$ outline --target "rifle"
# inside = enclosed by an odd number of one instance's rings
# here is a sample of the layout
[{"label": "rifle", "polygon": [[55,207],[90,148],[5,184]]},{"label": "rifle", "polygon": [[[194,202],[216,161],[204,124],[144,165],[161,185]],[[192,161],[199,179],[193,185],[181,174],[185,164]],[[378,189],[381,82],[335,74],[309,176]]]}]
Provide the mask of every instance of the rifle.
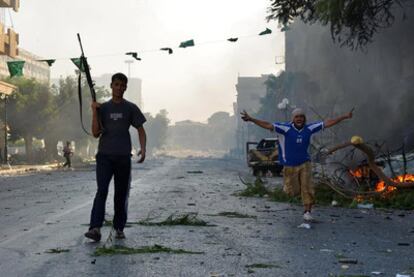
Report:
[{"label": "rifle", "polygon": [[[87,59],[84,54],[83,48],[80,35],[79,36],[79,32],[77,35],[81,50],[81,58],[80,56],[81,65],[79,70],[78,85],[78,93],[80,108],[80,116],[81,124],[82,128],[87,134],[92,136],[92,134],[87,131],[85,127],[83,122],[82,109],[82,92],[81,88],[82,86],[81,79],[82,71],[85,73],[88,85],[90,90],[91,96],[93,101],[96,102],[96,95],[94,87],[94,83],[91,76],[90,72],[90,68],[88,64]],[[100,126],[101,124],[99,117],[98,119]]]},{"label": "rifle", "polygon": [[96,95],[94,87],[94,83],[91,77],[90,70],[87,60],[87,58],[85,57],[83,48],[80,35],[79,32],[77,35],[79,42],[81,50],[81,58],[80,56],[81,64],[81,69],[83,66],[83,69],[85,73],[88,85],[90,89],[91,96],[94,102],[96,102]]}]

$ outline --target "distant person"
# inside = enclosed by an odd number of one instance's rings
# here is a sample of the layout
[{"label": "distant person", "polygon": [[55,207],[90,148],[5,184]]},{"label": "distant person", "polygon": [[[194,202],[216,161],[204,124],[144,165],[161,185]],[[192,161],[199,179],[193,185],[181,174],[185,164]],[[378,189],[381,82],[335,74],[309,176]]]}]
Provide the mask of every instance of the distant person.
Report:
[{"label": "distant person", "polygon": [[97,189],[92,208],[89,229],[85,236],[95,241],[100,241],[101,237],[100,229],[104,221],[106,202],[110,180],[114,177],[114,210],[113,227],[116,231],[115,238],[121,239],[125,238],[124,229],[127,219],[127,210],[131,176],[131,141],[129,130],[131,125],[137,129],[141,149],[138,153],[141,157],[138,162],[140,163],[144,162],[146,155],[146,134],[143,125],[146,120],[139,108],[134,104],[124,99],[123,96],[127,88],[128,79],[123,73],[117,73],[112,76],[111,84],[112,94],[112,99],[102,104],[93,101],[91,106],[93,114],[92,123],[92,133],[94,137],[99,138],[98,152],[96,156],[96,167]]},{"label": "distant person", "polygon": [[244,110],[241,114],[241,118],[245,121],[250,121],[262,128],[277,132],[279,139],[279,157],[280,163],[284,166],[283,175],[284,190],[288,195],[293,196],[300,195],[304,208],[303,219],[309,221],[313,220],[311,213],[312,207],[315,201],[315,193],[312,181],[312,168],[308,151],[312,134],[333,126],[346,119],[352,118],[352,111],[334,119],[329,119],[308,124],[306,124],[306,116],[302,109],[296,108],[292,113],[292,122],[284,123],[276,122],[272,124],[266,121],[253,118]]},{"label": "distant person", "polygon": [[71,146],[71,142],[69,141],[67,141],[65,147],[63,149],[63,156],[65,157],[66,161],[63,165],[63,169],[66,166],[68,166],[68,168],[71,168],[71,158],[73,155],[73,151]]}]

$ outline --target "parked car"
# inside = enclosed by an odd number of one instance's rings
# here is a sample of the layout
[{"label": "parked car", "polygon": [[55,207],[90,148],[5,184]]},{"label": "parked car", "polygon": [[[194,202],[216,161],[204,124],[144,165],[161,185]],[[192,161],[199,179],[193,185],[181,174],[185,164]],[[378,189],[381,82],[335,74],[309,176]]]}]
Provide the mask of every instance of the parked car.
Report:
[{"label": "parked car", "polygon": [[247,162],[248,166],[252,168],[253,174],[255,176],[265,176],[269,172],[271,172],[273,176],[280,176],[283,167],[279,161],[278,138],[265,138],[258,142],[247,142],[246,144]]}]

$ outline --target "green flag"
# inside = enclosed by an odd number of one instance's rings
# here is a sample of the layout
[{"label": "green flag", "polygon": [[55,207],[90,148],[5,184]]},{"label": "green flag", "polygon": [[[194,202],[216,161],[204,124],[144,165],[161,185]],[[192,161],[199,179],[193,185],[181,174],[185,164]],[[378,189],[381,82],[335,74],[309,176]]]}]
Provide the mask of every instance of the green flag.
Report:
[{"label": "green flag", "polygon": [[124,54],[129,55],[131,56],[135,59],[139,61],[141,61],[141,58],[138,57],[138,53],[136,52],[128,52]]},{"label": "green flag", "polygon": [[71,60],[77,67],[81,72],[85,72],[84,69],[83,65],[81,61],[81,58],[71,58]]},{"label": "green flag", "polygon": [[193,38],[192,40],[188,40],[180,43],[179,47],[182,48],[191,47],[195,45],[194,42]]},{"label": "green flag", "polygon": [[238,38],[230,38],[226,40],[229,40],[227,41],[233,42],[237,42],[238,40]]},{"label": "green flag", "polygon": [[53,59],[49,59],[45,60],[37,60],[40,62],[46,62],[47,63],[49,67],[53,65],[52,64],[57,60]]},{"label": "green flag", "polygon": [[166,47],[159,49],[163,51],[168,51],[168,54],[171,54],[169,55],[173,54],[173,49],[171,48]]},{"label": "green flag", "polygon": [[23,76],[23,69],[25,62],[26,61],[9,61],[11,62],[7,62],[8,67],[9,71],[11,77],[18,76]]},{"label": "green flag", "polygon": [[261,32],[261,33],[258,34],[260,35],[265,35],[273,33],[272,32],[272,30],[268,28],[266,28],[266,30]]}]

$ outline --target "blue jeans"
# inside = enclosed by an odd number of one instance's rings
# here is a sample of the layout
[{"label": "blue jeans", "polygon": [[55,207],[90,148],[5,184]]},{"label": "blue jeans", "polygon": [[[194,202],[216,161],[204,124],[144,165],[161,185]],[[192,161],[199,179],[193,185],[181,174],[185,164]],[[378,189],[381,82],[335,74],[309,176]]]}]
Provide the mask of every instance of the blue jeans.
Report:
[{"label": "blue jeans", "polygon": [[96,158],[96,168],[97,190],[95,197],[91,214],[90,225],[90,229],[102,227],[105,217],[105,208],[109,185],[113,175],[114,178],[114,210],[113,227],[117,230],[123,230],[127,221],[128,200],[130,187],[131,175],[131,155],[106,155],[97,153]]}]

